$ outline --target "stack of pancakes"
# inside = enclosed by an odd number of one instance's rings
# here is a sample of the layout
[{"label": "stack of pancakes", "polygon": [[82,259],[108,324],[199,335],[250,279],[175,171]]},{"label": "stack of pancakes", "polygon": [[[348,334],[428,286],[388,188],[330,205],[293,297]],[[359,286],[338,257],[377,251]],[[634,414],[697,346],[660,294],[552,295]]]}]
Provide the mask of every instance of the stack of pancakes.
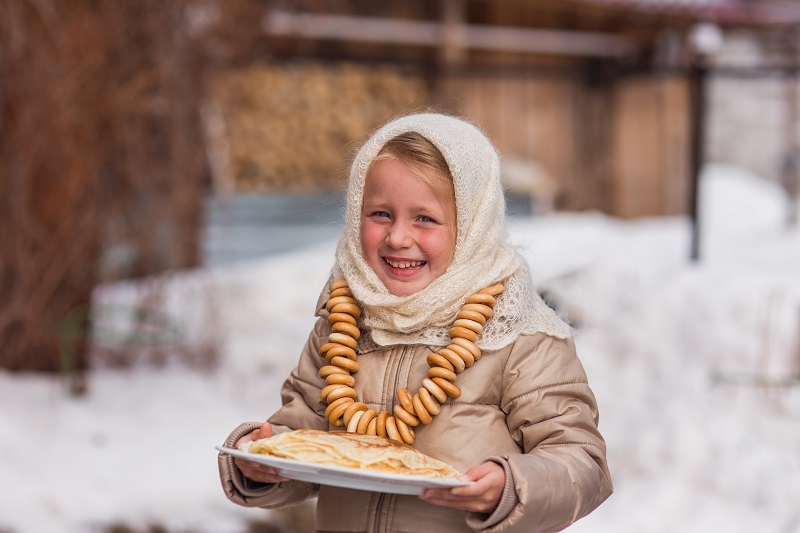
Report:
[{"label": "stack of pancakes", "polygon": [[248,443],[240,447],[243,451],[306,462],[368,470],[392,474],[410,475],[437,478],[456,478],[461,474],[447,464],[428,456],[405,444],[382,437],[357,434],[340,431],[327,432],[318,430],[301,429]]}]

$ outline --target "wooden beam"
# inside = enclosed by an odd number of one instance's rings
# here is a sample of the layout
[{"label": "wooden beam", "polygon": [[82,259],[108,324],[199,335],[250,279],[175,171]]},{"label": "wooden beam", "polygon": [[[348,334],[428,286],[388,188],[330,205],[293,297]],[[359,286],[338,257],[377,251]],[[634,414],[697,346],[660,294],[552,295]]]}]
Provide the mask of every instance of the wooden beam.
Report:
[{"label": "wooden beam", "polygon": [[299,14],[275,10],[264,19],[263,27],[266,32],[275,35],[292,36],[313,39],[324,39],[393,44],[409,44],[438,47],[441,42],[440,23],[431,22],[331,15]]},{"label": "wooden beam", "polygon": [[472,25],[467,27],[467,46],[473,49],[580,56],[603,57],[622,57],[632,55],[636,49],[632,41],[613,35],[594,32],[588,32],[557,30],[504,28],[484,25]]},{"label": "wooden beam", "polygon": [[[441,47],[448,35],[445,24],[438,22],[367,17],[291,13],[284,11],[273,11],[264,18],[263,29],[270,34],[315,39],[324,39],[391,44]],[[636,53],[636,45],[628,39],[612,34],[593,32],[517,28],[472,24],[459,27],[463,32],[463,46],[468,49],[594,57],[624,57]]]}]

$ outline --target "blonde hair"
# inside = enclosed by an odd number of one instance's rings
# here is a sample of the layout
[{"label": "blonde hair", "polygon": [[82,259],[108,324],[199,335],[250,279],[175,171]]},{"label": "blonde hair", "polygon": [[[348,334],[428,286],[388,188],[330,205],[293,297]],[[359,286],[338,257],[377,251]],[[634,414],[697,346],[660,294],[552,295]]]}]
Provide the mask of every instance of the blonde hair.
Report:
[{"label": "blonde hair", "polygon": [[453,178],[448,163],[439,149],[429,140],[417,132],[406,132],[395,137],[386,142],[372,162],[370,167],[379,161],[392,158],[401,162],[407,166],[412,173],[433,189],[435,193],[445,205],[450,205],[456,211],[456,201]]}]

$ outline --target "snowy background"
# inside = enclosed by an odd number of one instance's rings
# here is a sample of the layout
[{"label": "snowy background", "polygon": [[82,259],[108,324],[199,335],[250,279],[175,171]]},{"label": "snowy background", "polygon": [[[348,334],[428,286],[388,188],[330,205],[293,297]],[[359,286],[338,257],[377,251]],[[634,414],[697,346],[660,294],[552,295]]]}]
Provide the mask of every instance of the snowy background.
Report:
[{"label": "snowy background", "polygon": [[[800,232],[784,228],[785,197],[771,184],[731,168],[708,167],[702,182],[702,261],[688,262],[690,226],[684,217],[623,221],[596,214],[563,213],[510,220],[509,230],[559,311],[575,320],[578,350],[598,399],[616,492],[603,506],[568,531],[597,533],[800,532]],[[69,396],[61,379],[0,374],[0,533],[146,531],[235,533],[253,531],[251,522],[279,525],[285,514],[237,507],[226,500],[218,482],[215,446],[241,421],[261,421],[279,405],[279,385],[294,364],[313,320],[312,311],[331,264],[335,240],[327,237],[314,245],[233,266],[176,274],[143,285],[123,283],[99,289],[95,299],[107,309],[128,309],[155,286],[163,315],[155,328],[177,328],[178,340],[162,334],[160,347],[143,350],[126,369],[112,363],[113,338],[99,334],[98,367],[88,378],[86,395]],[[103,331],[125,331],[125,317],[104,317]]]}]

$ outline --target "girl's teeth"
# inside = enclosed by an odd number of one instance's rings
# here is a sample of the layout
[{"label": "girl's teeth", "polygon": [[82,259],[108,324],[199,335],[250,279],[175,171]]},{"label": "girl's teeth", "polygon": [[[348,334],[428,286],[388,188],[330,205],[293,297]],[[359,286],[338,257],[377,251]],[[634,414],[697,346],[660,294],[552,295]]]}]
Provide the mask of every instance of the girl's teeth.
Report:
[{"label": "girl's teeth", "polygon": [[406,261],[401,262],[397,262],[386,260],[388,264],[393,267],[402,269],[421,266],[425,261],[410,262]]}]

